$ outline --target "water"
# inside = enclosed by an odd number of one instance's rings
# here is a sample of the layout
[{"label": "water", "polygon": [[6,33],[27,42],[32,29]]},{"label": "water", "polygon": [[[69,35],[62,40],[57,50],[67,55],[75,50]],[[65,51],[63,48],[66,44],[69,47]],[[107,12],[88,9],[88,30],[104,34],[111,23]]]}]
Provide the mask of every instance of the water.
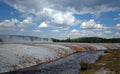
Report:
[{"label": "water", "polygon": [[80,64],[78,63],[82,62],[93,63],[97,60],[100,55],[104,54],[104,51],[86,51],[88,52],[76,53],[75,53],[71,55],[61,59],[54,61],[53,61],[49,63],[45,63],[31,68],[23,71],[19,71],[8,73],[6,74],[79,74],[80,72]]}]

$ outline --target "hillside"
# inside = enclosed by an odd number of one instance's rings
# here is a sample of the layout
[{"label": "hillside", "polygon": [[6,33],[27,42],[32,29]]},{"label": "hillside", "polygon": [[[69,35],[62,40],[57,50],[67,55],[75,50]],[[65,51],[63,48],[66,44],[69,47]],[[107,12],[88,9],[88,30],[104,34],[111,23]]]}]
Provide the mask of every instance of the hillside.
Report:
[{"label": "hillside", "polygon": [[120,38],[111,38],[109,39],[96,37],[82,37],[80,38],[70,39],[70,38],[63,40],[53,39],[53,42],[74,42],[87,43],[120,43]]}]

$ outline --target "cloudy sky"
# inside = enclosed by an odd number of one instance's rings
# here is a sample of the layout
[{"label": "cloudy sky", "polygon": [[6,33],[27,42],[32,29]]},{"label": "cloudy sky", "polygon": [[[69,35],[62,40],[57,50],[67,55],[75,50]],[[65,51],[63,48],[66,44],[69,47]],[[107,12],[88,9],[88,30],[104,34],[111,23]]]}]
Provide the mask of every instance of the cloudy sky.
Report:
[{"label": "cloudy sky", "polygon": [[70,37],[70,38],[85,37],[95,37],[114,38],[120,38],[120,0],[0,0],[0,35],[6,34],[15,35],[30,35],[42,37],[48,37],[53,38],[64,39]]}]

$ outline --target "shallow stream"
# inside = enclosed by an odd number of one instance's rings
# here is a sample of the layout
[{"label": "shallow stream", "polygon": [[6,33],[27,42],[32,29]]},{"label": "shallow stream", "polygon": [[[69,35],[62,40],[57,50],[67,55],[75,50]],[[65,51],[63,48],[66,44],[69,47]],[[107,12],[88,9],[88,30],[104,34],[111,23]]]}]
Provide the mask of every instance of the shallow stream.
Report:
[{"label": "shallow stream", "polygon": [[29,69],[27,69],[23,71],[19,71],[7,73],[5,74],[80,74],[80,64],[78,63],[82,62],[93,63],[97,60],[100,55],[104,54],[104,51],[86,51],[88,52],[76,53],[75,53],[71,55],[64,58],[58,59],[60,60],[53,61],[49,63],[45,63],[37,66],[35,66]]}]

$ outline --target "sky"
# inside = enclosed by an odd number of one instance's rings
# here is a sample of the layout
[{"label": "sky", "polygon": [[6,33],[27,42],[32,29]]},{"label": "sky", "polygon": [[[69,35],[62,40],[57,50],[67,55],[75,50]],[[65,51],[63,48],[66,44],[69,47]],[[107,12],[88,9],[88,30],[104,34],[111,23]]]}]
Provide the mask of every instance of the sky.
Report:
[{"label": "sky", "polygon": [[65,39],[68,38],[89,37],[93,37],[112,38],[120,38],[120,0],[0,0],[0,35],[20,35],[35,36],[49,38]]}]

